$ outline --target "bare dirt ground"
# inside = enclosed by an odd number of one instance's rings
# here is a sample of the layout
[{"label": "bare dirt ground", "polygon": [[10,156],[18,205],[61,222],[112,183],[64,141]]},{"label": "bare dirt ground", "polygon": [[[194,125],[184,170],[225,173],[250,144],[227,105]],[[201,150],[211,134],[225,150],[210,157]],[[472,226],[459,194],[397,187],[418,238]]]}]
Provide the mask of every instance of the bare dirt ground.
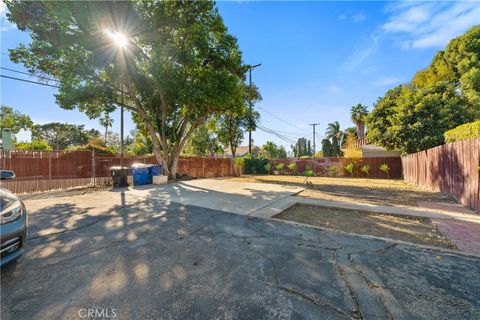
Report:
[{"label": "bare dirt ground", "polygon": [[[298,196],[331,200],[350,202],[399,206],[417,206],[417,202],[437,202],[455,204],[455,200],[452,197],[436,192],[429,191],[405,182],[401,180],[377,179],[356,178],[342,177],[309,177],[308,179],[312,184],[309,188],[299,193]],[[272,183],[287,184],[306,186],[305,177],[301,176],[275,175],[246,175],[239,177],[233,177],[223,178],[235,181]]]},{"label": "bare dirt ground", "polygon": [[274,218],[303,223],[358,234],[368,235],[410,242],[419,244],[428,245],[452,249],[457,249],[450,241],[438,231],[428,218],[389,215],[356,210],[325,207],[300,204],[297,204],[273,217]]}]

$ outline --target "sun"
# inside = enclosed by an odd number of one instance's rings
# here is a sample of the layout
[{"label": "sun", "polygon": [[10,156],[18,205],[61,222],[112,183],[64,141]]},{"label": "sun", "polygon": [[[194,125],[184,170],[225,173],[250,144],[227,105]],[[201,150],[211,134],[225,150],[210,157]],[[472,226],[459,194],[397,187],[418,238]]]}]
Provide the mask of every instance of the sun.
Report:
[{"label": "sun", "polygon": [[105,30],[105,32],[112,40],[116,46],[122,48],[128,45],[128,39],[126,35],[120,32],[112,32],[109,30]]}]

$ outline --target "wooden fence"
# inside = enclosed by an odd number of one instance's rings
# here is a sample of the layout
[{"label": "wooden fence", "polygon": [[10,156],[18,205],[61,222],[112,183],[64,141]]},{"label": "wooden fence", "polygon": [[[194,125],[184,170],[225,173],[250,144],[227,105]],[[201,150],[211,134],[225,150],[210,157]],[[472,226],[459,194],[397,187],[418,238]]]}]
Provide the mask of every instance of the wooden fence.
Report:
[{"label": "wooden fence", "polygon": [[[44,151],[16,150],[8,151],[0,150],[0,168],[15,171],[16,179],[9,181],[2,181],[1,186],[17,194],[27,193],[91,185],[101,185],[110,181],[110,166],[119,166],[122,160],[118,157],[97,156],[91,151]],[[178,159],[178,172],[197,178],[208,178],[235,175],[235,169],[232,159],[228,158],[187,157]],[[128,166],[135,163],[157,164],[155,156],[145,157],[124,157],[123,165]]]},{"label": "wooden fence", "polygon": [[437,191],[451,195],[461,203],[474,209],[480,212],[480,180],[479,176],[480,162],[480,138],[456,142],[443,145],[424,151],[402,157],[404,179],[409,182]]}]

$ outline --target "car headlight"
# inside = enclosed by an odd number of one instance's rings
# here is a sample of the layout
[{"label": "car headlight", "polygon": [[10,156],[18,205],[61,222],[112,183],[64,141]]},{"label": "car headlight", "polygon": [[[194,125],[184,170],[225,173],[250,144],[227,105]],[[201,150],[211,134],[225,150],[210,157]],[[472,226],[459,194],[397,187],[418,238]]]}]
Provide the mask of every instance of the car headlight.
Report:
[{"label": "car headlight", "polygon": [[11,222],[16,220],[21,217],[25,210],[25,208],[21,201],[16,200],[12,205],[11,205],[6,208],[0,212],[0,224],[3,224]]}]

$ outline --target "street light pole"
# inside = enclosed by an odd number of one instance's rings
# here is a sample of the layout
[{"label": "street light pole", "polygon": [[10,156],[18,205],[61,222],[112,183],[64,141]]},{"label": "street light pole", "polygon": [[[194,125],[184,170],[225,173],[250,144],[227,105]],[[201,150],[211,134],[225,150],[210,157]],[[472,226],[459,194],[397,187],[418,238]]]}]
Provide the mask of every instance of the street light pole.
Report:
[{"label": "street light pole", "polygon": [[250,114],[249,133],[249,152],[251,155],[252,151],[252,132],[251,128],[253,119],[253,115],[252,96],[252,70],[257,67],[261,66],[261,64],[256,64],[258,65],[250,65],[249,68],[249,110]]}]

